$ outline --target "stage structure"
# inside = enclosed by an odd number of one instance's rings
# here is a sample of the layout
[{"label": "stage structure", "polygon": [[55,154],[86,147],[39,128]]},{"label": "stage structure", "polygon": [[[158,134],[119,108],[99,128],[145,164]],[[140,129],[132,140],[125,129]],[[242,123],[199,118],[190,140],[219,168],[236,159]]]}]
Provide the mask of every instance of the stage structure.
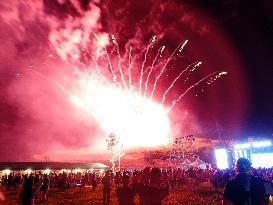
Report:
[{"label": "stage structure", "polygon": [[215,156],[217,167],[220,169],[224,169],[229,168],[235,166],[237,160],[242,157],[247,159],[252,163],[252,167],[257,168],[261,167],[262,168],[268,168],[273,167],[273,145],[271,140],[255,140],[249,137],[247,141],[236,144],[231,144],[229,148],[225,147],[219,147],[215,149]]},{"label": "stage structure", "polygon": [[263,167],[264,168],[273,167],[273,149],[272,142],[269,140],[258,141],[254,141],[253,138],[248,138],[248,141],[244,143],[238,144],[233,145],[232,153],[233,155],[234,163],[236,162],[238,158],[243,157],[248,159],[252,162],[252,166],[255,168]]},{"label": "stage structure", "polygon": [[185,136],[174,137],[173,139],[173,143],[172,144],[173,150],[172,154],[179,158],[184,158],[185,156],[185,152],[192,148],[193,144],[194,144],[195,138],[193,135],[186,135],[185,133]]}]

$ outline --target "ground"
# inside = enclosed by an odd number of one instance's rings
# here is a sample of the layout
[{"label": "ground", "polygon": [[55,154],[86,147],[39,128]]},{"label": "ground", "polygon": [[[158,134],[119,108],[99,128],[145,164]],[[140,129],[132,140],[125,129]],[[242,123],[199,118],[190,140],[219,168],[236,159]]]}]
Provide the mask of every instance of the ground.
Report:
[{"label": "ground", "polygon": [[[221,203],[222,191],[215,191],[209,184],[205,183],[194,190],[189,190],[189,187],[187,187],[182,190],[172,190],[169,197],[164,200],[164,205],[220,205]],[[52,205],[102,205],[102,187],[101,185],[97,187],[95,193],[91,187],[86,187],[84,191],[80,192],[79,188],[75,188],[67,190],[63,192],[59,191],[54,188],[50,189],[49,194],[49,201],[45,204]],[[13,191],[7,192],[3,191],[5,195],[6,200],[4,202],[0,202],[0,204],[7,205],[16,205],[17,203],[18,191]],[[114,205],[118,204],[115,192],[113,187],[111,194],[111,200],[110,205]],[[42,204],[38,197],[36,204]],[[136,204],[139,205],[138,198],[136,198]]]}]

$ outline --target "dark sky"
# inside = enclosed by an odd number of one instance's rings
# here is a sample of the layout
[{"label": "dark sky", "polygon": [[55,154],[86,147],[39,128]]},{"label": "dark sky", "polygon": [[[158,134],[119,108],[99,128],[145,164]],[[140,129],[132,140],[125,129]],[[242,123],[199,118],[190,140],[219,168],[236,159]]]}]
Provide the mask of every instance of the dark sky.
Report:
[{"label": "dark sky", "polygon": [[222,27],[228,32],[241,56],[247,70],[248,78],[250,89],[250,108],[246,116],[244,130],[241,132],[249,136],[256,136],[263,135],[272,137],[273,131],[273,76],[273,62],[272,58],[273,52],[273,2],[268,0],[240,1],[233,0],[229,1],[212,1],[200,1],[200,7],[205,8],[213,17],[217,19]]}]

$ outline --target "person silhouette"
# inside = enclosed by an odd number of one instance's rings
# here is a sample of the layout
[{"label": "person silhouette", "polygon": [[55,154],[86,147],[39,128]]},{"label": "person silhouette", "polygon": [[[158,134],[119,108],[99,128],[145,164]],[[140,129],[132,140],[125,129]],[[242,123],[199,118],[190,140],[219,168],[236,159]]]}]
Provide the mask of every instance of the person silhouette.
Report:
[{"label": "person silhouette", "polygon": [[266,195],[265,191],[265,187],[264,185],[266,181],[263,179],[259,177],[257,177],[251,174],[251,164],[249,160],[245,158],[239,158],[236,164],[236,168],[238,173],[235,177],[235,178],[228,181],[226,185],[224,190],[223,201],[223,205],[232,205],[230,204],[237,205],[267,205],[268,203],[268,198]]}]

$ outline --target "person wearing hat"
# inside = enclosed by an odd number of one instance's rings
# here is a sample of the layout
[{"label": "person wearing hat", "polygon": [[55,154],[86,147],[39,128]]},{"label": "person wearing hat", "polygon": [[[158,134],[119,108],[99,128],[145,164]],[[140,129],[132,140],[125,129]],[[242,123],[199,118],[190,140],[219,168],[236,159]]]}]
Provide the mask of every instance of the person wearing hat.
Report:
[{"label": "person wearing hat", "polygon": [[265,180],[259,177],[257,177],[251,174],[251,163],[248,159],[244,158],[239,158],[236,163],[236,167],[238,174],[226,184],[224,191],[223,200],[223,205],[268,205],[268,197],[266,196],[264,183],[265,185]]}]

